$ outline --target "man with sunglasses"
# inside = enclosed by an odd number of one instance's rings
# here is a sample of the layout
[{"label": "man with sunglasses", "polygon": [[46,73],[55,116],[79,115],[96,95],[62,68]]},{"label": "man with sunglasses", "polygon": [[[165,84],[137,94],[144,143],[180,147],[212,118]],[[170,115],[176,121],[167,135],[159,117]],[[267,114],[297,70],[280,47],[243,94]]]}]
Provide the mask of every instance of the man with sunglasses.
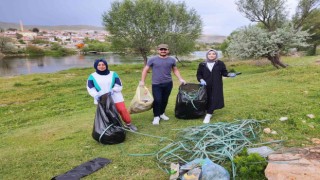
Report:
[{"label": "man with sunglasses", "polygon": [[148,59],[147,63],[142,72],[141,80],[139,85],[144,86],[146,77],[148,72],[151,67],[152,69],[152,92],[154,100],[153,105],[153,110],[154,118],[152,124],[155,125],[159,125],[160,119],[165,120],[170,120],[165,114],[165,110],[168,103],[169,96],[171,92],[173,85],[171,73],[171,70],[183,85],[187,81],[183,80],[178,69],[176,65],[176,59],[170,56],[169,55],[169,48],[167,44],[161,44],[157,46],[158,56],[155,56]]}]

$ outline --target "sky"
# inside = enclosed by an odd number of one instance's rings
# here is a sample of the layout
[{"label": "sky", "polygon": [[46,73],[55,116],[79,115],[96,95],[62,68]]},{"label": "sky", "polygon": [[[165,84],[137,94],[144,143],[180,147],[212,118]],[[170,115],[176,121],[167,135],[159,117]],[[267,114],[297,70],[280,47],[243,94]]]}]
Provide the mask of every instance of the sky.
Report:
[{"label": "sky", "polygon": [[[102,14],[110,10],[111,4],[114,0],[0,0],[0,22],[20,23],[20,19],[24,25],[47,25],[51,26],[60,25],[85,25],[102,26]],[[190,11],[191,8],[195,9],[200,16],[203,22],[203,34],[212,35],[219,35],[228,36],[233,31],[239,28],[250,24],[251,22],[242,15],[238,10],[234,0],[184,0],[187,6]],[[289,11],[294,11],[298,0],[287,0],[287,6]],[[183,0],[170,0],[174,2],[182,2]]]}]

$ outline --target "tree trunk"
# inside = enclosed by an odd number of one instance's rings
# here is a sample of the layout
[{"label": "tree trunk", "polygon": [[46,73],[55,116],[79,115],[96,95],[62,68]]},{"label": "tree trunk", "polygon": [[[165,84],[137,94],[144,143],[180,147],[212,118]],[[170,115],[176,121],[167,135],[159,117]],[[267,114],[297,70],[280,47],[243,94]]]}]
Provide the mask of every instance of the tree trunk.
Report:
[{"label": "tree trunk", "polygon": [[144,67],[147,63],[147,54],[145,50],[140,48],[139,50],[141,55],[142,55],[144,62]]},{"label": "tree trunk", "polygon": [[178,62],[182,64],[183,67],[184,65],[182,62],[182,61],[179,60],[178,56],[175,56],[175,57],[178,61]]},{"label": "tree trunk", "polygon": [[310,55],[316,55],[317,45],[319,44],[313,44],[312,50]]},{"label": "tree trunk", "polygon": [[144,62],[144,66],[146,66],[147,62],[147,56],[146,55],[142,55]]},{"label": "tree trunk", "polygon": [[281,62],[280,57],[279,51],[278,53],[272,56],[273,55],[269,55],[268,54],[267,59],[271,61],[272,65],[277,68],[283,67],[281,68],[286,68],[288,65]]}]

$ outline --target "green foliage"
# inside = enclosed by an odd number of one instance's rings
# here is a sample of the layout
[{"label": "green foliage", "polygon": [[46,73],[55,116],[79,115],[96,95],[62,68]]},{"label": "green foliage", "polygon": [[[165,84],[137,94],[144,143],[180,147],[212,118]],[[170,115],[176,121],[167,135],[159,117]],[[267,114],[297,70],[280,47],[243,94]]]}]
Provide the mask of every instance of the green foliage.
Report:
[{"label": "green foliage", "polygon": [[22,40],[21,39],[17,41],[20,43],[21,44],[27,44]]},{"label": "green foliage", "polygon": [[32,44],[50,44],[49,41],[44,40],[40,39],[34,39],[30,42],[32,42]]},{"label": "green foliage", "polygon": [[97,40],[87,40],[89,39],[85,40],[84,42],[86,45],[83,49],[82,51],[85,52],[91,51],[106,52],[110,51],[111,47],[110,49],[110,44],[107,42],[101,42]]},{"label": "green foliage", "polygon": [[26,48],[26,53],[27,53],[32,56],[41,56],[45,55],[45,51],[43,49],[36,46],[30,45],[29,44]]},{"label": "green foliage", "polygon": [[125,0],[121,2],[117,1],[113,2],[111,10],[103,14],[103,21],[106,28],[111,33],[110,39],[114,50],[122,52],[129,50],[140,53],[146,62],[147,56],[154,47],[159,43],[168,43],[169,45],[176,46],[174,52],[178,54],[185,53],[191,50],[194,45],[194,42],[201,33],[201,22],[200,18],[193,9],[188,12],[184,3],[179,3],[175,4],[169,1],[161,0]]},{"label": "green foliage", "polygon": [[318,45],[320,45],[320,9],[317,9],[311,12],[311,13],[306,19],[303,25],[303,29],[308,31],[311,35],[309,41],[308,39],[308,43],[313,44],[307,50],[308,55],[316,55],[316,50]]},{"label": "green foliage", "polygon": [[16,38],[18,39],[20,39],[24,36],[22,34],[16,33]]},{"label": "green foliage", "polygon": [[201,19],[194,9],[188,11],[185,3],[179,3],[177,4],[169,4],[167,8],[169,9],[168,11],[169,15],[168,28],[164,34],[159,39],[158,44],[163,43],[169,44],[170,50],[172,54],[177,55],[175,56],[189,53],[193,51],[195,47],[196,40],[200,37],[201,33],[202,24]]},{"label": "green foliage", "polygon": [[243,152],[234,158],[234,162],[237,170],[236,172],[237,176],[237,179],[242,180],[253,179],[257,179],[262,180],[267,178],[264,175],[264,171],[267,165],[267,161],[257,153],[253,153],[249,155],[247,155],[247,152],[245,148],[243,151]]},{"label": "green foliage", "polygon": [[255,58],[266,57],[270,56],[273,57],[277,55],[280,51],[292,47],[303,46],[301,47],[309,46],[306,42],[309,35],[306,31],[295,30],[292,26],[289,25],[282,28],[277,28],[275,31],[271,32],[256,26],[248,26],[238,30],[238,31],[230,36],[229,47],[228,45],[227,52],[231,55],[240,58],[244,59],[249,58]]},{"label": "green foliage", "polygon": [[13,40],[11,38],[3,36],[0,36],[0,53],[9,53],[13,52],[12,53],[16,52],[16,49],[13,43]]},{"label": "green foliage", "polygon": [[220,44],[216,49],[217,49],[221,50],[224,56],[229,56],[227,50],[227,49],[229,45],[229,37],[223,41],[224,42]]},{"label": "green foliage", "polygon": [[45,51],[45,55],[58,56],[63,56],[75,54],[76,52],[75,50],[62,47],[62,46],[57,43],[51,43],[51,45],[50,50]]},{"label": "green foliage", "polygon": [[282,26],[286,21],[285,0],[265,0],[261,1],[243,0],[237,0],[236,3],[238,7],[238,10],[247,18],[251,21],[254,22],[260,22],[263,24],[264,28],[268,30],[269,31],[273,31]]}]

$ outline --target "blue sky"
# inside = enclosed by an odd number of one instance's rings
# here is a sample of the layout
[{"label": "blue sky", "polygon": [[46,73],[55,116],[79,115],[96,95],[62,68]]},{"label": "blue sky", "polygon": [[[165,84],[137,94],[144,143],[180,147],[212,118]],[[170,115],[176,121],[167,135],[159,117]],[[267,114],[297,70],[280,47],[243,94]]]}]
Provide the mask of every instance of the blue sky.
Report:
[{"label": "blue sky", "polygon": [[[115,0],[0,0],[0,21],[5,22],[18,23],[22,21],[24,25],[87,25],[102,26],[102,14],[110,9],[111,3]],[[238,12],[234,0],[184,0],[189,8],[194,8],[202,18],[203,22],[203,34],[216,35],[228,35],[233,31],[240,27],[250,24],[250,21],[246,19],[243,15]],[[288,6],[290,11],[294,10],[295,5],[298,0],[288,0]],[[175,2],[180,2],[183,0],[171,0]]]}]

